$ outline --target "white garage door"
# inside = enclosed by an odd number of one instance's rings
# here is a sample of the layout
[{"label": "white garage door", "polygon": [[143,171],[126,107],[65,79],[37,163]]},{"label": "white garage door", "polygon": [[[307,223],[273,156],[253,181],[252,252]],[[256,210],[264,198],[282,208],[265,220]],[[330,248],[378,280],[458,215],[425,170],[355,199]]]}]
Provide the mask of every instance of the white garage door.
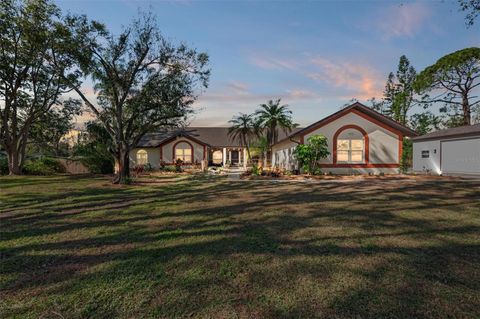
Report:
[{"label": "white garage door", "polygon": [[454,173],[465,174],[480,174],[480,138],[469,139],[446,141],[441,141],[441,169],[444,174]]}]

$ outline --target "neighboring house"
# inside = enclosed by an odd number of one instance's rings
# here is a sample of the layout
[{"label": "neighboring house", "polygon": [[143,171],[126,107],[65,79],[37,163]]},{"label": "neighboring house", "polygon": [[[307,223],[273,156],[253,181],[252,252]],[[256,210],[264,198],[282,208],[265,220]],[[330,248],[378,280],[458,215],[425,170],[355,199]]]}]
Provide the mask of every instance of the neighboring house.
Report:
[{"label": "neighboring house", "polygon": [[[137,147],[130,152],[130,162],[131,166],[148,164],[157,169],[162,161],[165,165],[171,165],[175,163],[176,159],[181,159],[185,165],[199,164],[202,160],[206,160],[209,165],[224,165],[227,163],[233,166],[246,166],[247,156],[246,148],[240,144],[237,139],[234,140],[228,135],[229,127],[187,127],[180,129],[176,129],[155,133],[150,133],[144,136],[137,145]],[[282,139],[286,134],[280,134]]]},{"label": "neighboring house", "polygon": [[300,130],[281,140],[272,147],[272,165],[291,170],[298,168],[298,164],[293,155],[293,151],[298,143],[302,144],[307,142],[308,137],[318,134],[325,136],[328,140],[330,155],[321,162],[321,167],[324,172],[330,172],[334,174],[352,174],[357,173],[366,174],[371,173],[375,174],[382,173],[397,173],[399,169],[404,137],[412,137],[417,135],[414,131],[383,115],[359,103],[355,103],[305,128]]},{"label": "neighboring house", "polygon": [[413,170],[417,172],[430,172],[435,174],[454,175],[458,174],[463,175],[480,175],[480,124],[458,127],[450,129],[440,130],[421,136],[412,139],[413,143]]}]

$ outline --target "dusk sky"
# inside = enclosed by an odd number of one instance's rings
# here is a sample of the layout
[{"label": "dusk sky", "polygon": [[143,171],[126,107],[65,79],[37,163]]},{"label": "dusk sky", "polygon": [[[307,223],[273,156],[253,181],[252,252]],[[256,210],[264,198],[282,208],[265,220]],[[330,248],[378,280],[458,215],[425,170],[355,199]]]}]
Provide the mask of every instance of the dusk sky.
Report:
[{"label": "dusk sky", "polygon": [[57,1],[58,5],[65,11],[87,14],[90,18],[104,22],[115,33],[137,16],[138,8],[152,11],[157,15],[160,26],[165,36],[175,42],[183,41],[210,55],[212,72],[210,86],[195,105],[196,113],[191,124],[199,126],[227,126],[230,118],[239,112],[250,113],[269,99],[282,98],[282,102],[290,105],[296,122],[303,126],[310,124],[338,110],[353,97],[363,102],[372,97],[381,98],[387,74],[396,69],[400,55],[405,54],[418,71],[433,63],[443,55],[463,48],[480,45],[480,29],[479,24],[467,29],[464,22],[464,13],[459,11],[457,2],[354,1],[350,2],[306,2],[266,1],[258,2],[153,1]]}]

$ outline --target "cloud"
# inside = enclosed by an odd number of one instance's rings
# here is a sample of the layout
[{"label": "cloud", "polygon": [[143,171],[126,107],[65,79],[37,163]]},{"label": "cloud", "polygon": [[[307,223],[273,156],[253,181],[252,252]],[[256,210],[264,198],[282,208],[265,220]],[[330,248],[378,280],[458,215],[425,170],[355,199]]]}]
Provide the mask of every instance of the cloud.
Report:
[{"label": "cloud", "polygon": [[256,66],[265,69],[271,69],[269,70],[278,69],[276,70],[285,69],[292,70],[296,69],[297,65],[296,66],[296,61],[292,60],[274,57],[266,55],[255,54],[251,54],[250,59],[251,63]]},{"label": "cloud", "polygon": [[428,8],[425,3],[406,3],[406,4],[391,6],[382,10],[374,20],[376,21],[375,26],[382,32],[384,37],[388,39],[396,37],[412,37],[420,30],[431,15],[431,8]]},{"label": "cloud", "polygon": [[315,67],[313,72],[307,72],[306,75],[313,80],[332,84],[332,86],[344,88],[346,92],[349,92],[359,99],[368,99],[372,97],[378,97],[382,95],[382,89],[381,84],[385,80],[381,78],[381,74],[371,67],[364,64],[359,64],[347,61],[334,62],[330,60],[320,57],[313,57],[310,61]]},{"label": "cloud", "polygon": [[[322,91],[331,98],[335,93],[333,88],[340,88],[343,90],[336,97],[341,98],[354,96],[359,99],[368,99],[372,97],[380,97],[382,93],[384,78],[375,68],[369,65],[345,59],[329,59],[316,55],[305,54],[295,59],[276,57],[271,57],[256,54],[252,56],[251,60],[253,64],[263,69],[272,70],[278,70],[282,69],[307,78],[323,85]],[[293,97],[308,97],[302,89],[297,91],[292,91]]]}]

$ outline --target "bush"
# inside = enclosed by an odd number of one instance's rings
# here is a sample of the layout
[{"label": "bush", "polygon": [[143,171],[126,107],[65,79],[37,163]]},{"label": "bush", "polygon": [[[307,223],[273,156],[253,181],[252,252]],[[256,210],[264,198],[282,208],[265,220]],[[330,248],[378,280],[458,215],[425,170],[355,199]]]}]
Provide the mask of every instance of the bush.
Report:
[{"label": "bush", "polygon": [[145,163],[147,164],[143,165],[143,168],[144,172],[149,172],[153,171],[153,166],[149,163]]},{"label": "bush", "polygon": [[166,172],[176,172],[177,168],[176,170],[176,166],[172,165],[167,165],[165,166],[164,166],[162,170]]},{"label": "bush", "polygon": [[413,150],[413,144],[411,140],[409,139],[404,139],[403,142],[402,149],[403,149],[401,158],[400,163],[400,172],[404,174],[408,172],[412,166]]},{"label": "bush", "polygon": [[252,167],[251,174],[255,176],[260,176],[262,173],[262,169],[258,166],[254,164]]},{"label": "bush", "polygon": [[307,140],[307,144],[300,144],[295,148],[294,153],[295,158],[298,160],[305,173],[314,175],[321,174],[319,167],[319,161],[327,157],[330,153],[328,149],[328,145],[326,136],[321,135],[312,135]]},{"label": "bush", "polygon": [[23,167],[23,173],[30,175],[52,175],[56,173],[65,173],[66,169],[58,160],[52,158],[45,157],[38,159],[34,159],[26,161]]},{"label": "bush", "polygon": [[183,162],[181,159],[177,159],[175,162],[176,172],[182,172],[183,170],[182,166]]},{"label": "bush", "polygon": [[5,157],[0,157],[0,175],[7,175],[9,173],[8,164],[8,159]]}]

